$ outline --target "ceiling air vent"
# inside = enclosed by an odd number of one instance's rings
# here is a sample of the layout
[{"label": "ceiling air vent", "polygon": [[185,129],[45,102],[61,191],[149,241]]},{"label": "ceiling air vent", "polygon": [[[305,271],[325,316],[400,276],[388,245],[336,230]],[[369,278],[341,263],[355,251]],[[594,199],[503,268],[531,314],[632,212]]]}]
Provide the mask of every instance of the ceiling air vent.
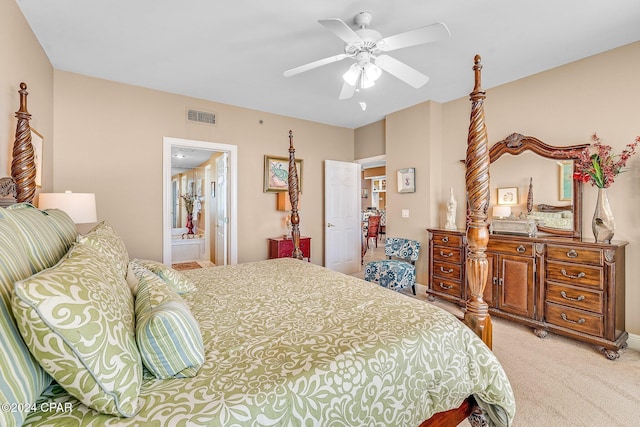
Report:
[{"label": "ceiling air vent", "polygon": [[196,110],[191,108],[187,108],[186,113],[188,123],[189,122],[194,122],[211,125],[216,125],[216,114],[211,112]]}]

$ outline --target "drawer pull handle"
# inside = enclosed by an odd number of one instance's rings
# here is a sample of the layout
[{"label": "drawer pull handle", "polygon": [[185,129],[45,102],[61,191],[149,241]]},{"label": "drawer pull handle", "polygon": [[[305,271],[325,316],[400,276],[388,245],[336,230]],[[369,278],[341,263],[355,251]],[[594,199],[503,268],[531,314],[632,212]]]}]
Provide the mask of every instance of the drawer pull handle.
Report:
[{"label": "drawer pull handle", "polygon": [[441,256],[446,257],[451,257],[453,256],[453,252],[451,252],[447,254],[445,254],[441,249],[440,254]]},{"label": "drawer pull handle", "polygon": [[573,279],[578,279],[582,278],[586,276],[586,273],[582,272],[581,272],[577,275],[571,275],[567,273],[565,269],[562,269],[561,272],[565,277]]},{"label": "drawer pull handle", "polygon": [[519,245],[516,249],[517,252],[520,253],[524,253],[526,252],[526,248],[522,245]]},{"label": "drawer pull handle", "polygon": [[451,269],[446,270],[441,266],[440,265],[440,270],[441,272],[446,273],[448,274],[453,272],[454,270],[450,268]]},{"label": "drawer pull handle", "polygon": [[498,284],[499,286],[503,286],[504,282],[503,278],[499,278],[498,280]]},{"label": "drawer pull handle", "polygon": [[498,278],[497,277],[494,277],[492,278],[492,282],[495,286],[498,282]]},{"label": "drawer pull handle", "polygon": [[450,285],[446,286],[441,282],[440,281],[439,286],[443,289],[448,290],[453,288],[453,285]]},{"label": "drawer pull handle", "polygon": [[443,243],[448,243],[449,241],[449,240],[448,236],[446,236],[441,239]]},{"label": "drawer pull handle", "polygon": [[563,320],[569,323],[578,324],[582,324],[586,322],[587,321],[583,318],[579,318],[577,321],[569,319],[568,318],[565,313],[561,313],[561,316]]},{"label": "drawer pull handle", "polygon": [[580,302],[585,300],[585,296],[584,295],[580,295],[576,298],[567,296],[566,292],[565,291],[561,291],[560,293],[563,298],[567,300]]},{"label": "drawer pull handle", "polygon": [[567,257],[572,258],[576,258],[578,255],[578,253],[574,250],[572,249],[566,253]]}]

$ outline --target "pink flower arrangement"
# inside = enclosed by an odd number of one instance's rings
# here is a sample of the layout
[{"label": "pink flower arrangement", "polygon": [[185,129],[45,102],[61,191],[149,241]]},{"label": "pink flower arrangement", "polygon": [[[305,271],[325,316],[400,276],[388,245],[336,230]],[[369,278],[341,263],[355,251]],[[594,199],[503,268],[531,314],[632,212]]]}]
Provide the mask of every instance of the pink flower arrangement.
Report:
[{"label": "pink flower arrangement", "polygon": [[[573,177],[574,179],[586,183],[590,182],[592,186],[600,188],[609,188],[617,175],[622,172],[628,160],[636,151],[636,147],[640,142],[640,136],[636,137],[635,142],[627,145],[620,155],[613,155],[611,146],[603,144],[595,132],[592,136],[594,144],[583,150],[571,154],[572,156],[577,155]],[[596,151],[592,154],[590,149]]]}]

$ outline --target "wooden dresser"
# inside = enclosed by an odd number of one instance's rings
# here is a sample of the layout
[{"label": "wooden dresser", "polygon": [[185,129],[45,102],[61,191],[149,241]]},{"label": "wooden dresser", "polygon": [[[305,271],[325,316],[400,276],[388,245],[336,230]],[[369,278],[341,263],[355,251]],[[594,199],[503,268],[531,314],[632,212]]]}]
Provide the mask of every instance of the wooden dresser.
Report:
[{"label": "wooden dresser", "polygon": [[[539,337],[544,337],[549,331],[599,346],[606,357],[613,360],[619,357],[618,350],[625,347],[628,335],[625,329],[625,241],[602,244],[569,238],[549,237],[530,238],[523,236],[491,234],[487,249],[488,277],[484,295],[491,314],[530,326]],[[463,230],[429,229],[429,265],[430,269],[428,289],[429,299],[440,297],[464,306],[467,298],[466,291],[465,261],[467,249]]]}]

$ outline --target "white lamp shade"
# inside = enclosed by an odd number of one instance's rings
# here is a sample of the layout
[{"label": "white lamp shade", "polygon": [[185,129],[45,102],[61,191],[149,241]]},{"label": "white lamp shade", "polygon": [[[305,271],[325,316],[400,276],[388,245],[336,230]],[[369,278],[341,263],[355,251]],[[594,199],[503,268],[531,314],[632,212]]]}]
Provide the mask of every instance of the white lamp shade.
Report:
[{"label": "white lamp shade", "polygon": [[511,207],[509,206],[494,206],[493,209],[493,217],[505,218],[510,216],[511,214]]},{"label": "white lamp shade", "polygon": [[97,222],[97,215],[95,199],[95,194],[91,193],[78,193],[67,192],[63,193],[40,193],[39,196],[38,208],[43,210],[54,208],[62,210],[68,214],[75,224],[93,223]]}]

